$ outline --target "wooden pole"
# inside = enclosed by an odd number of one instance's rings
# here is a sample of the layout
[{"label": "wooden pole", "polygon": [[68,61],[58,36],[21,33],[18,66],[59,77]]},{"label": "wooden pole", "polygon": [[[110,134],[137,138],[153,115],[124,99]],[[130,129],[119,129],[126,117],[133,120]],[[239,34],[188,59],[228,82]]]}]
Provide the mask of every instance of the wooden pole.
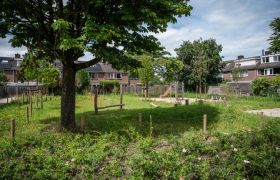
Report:
[{"label": "wooden pole", "polygon": [[22,100],[24,105],[24,92],[22,95]]},{"label": "wooden pole", "polygon": [[254,98],[255,101],[255,94],[253,92]]},{"label": "wooden pole", "polygon": [[84,114],[82,112],[81,117],[81,131],[84,131]]},{"label": "wooden pole", "polygon": [[198,89],[198,85],[197,83],[196,90],[196,102],[197,100],[197,93]]},{"label": "wooden pole", "polygon": [[262,128],[263,124],[263,112],[260,113],[261,119],[260,124],[260,128]]},{"label": "wooden pole", "polygon": [[205,86],[204,90],[205,88],[205,103],[206,101],[206,83]]},{"label": "wooden pole", "polygon": [[95,87],[95,92],[94,101],[94,105],[95,113],[97,116],[98,112],[97,103],[97,98],[98,94],[97,87]]},{"label": "wooden pole", "polygon": [[141,113],[139,113],[139,135],[141,131]]},{"label": "wooden pole", "polygon": [[11,139],[14,139],[15,133],[15,119],[11,119]]},{"label": "wooden pole", "polygon": [[30,117],[32,117],[32,95],[30,90]]},{"label": "wooden pole", "polygon": [[207,115],[205,113],[204,115],[204,135],[206,133],[207,119]]},{"label": "wooden pole", "polygon": [[18,109],[20,109],[20,104],[19,97],[17,97],[18,101]]},{"label": "wooden pole", "polygon": [[26,115],[27,123],[29,124],[28,109],[28,107],[26,107]]},{"label": "wooden pole", "polygon": [[40,99],[41,111],[43,108],[43,93],[41,89],[40,94]]},{"label": "wooden pole", "polygon": [[7,95],[7,104],[8,102],[8,93]]},{"label": "wooden pole", "polygon": [[[120,85],[120,104],[122,104],[123,97],[122,90],[122,85]],[[120,106],[120,110],[122,110],[122,106]]]},{"label": "wooden pole", "polygon": [[215,106],[215,102],[217,101],[213,100],[212,101],[212,106],[216,107]]}]

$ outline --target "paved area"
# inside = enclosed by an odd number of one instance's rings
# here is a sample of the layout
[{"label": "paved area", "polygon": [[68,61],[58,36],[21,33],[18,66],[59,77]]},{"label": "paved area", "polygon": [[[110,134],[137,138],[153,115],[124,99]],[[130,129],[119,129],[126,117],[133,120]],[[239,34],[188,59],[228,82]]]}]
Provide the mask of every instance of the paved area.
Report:
[{"label": "paved area", "polygon": [[[0,105],[3,105],[7,103],[7,98],[0,98]],[[11,102],[11,98],[8,98],[8,102],[10,103]]]},{"label": "paved area", "polygon": [[267,109],[255,110],[243,111],[249,113],[253,113],[257,114],[258,112],[260,115],[260,111],[261,113],[262,111],[265,116],[280,117],[280,108],[276,108],[272,109]]}]

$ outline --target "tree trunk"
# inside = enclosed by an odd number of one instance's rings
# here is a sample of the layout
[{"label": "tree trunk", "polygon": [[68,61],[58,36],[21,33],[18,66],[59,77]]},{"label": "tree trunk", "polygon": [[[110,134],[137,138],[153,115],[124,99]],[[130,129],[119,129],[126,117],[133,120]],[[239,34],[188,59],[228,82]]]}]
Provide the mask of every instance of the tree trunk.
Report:
[{"label": "tree trunk", "polygon": [[63,69],[63,82],[61,98],[61,125],[64,127],[69,128],[73,128],[76,126],[75,119],[75,76],[76,72],[72,67],[71,65],[67,66],[64,66]]}]

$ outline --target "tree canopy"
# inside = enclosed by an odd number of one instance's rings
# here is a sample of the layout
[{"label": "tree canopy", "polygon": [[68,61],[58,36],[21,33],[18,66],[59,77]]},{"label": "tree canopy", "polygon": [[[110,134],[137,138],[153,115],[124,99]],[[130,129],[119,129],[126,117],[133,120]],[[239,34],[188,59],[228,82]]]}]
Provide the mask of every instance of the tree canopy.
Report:
[{"label": "tree canopy", "polygon": [[177,59],[183,62],[184,66],[182,70],[178,72],[179,81],[184,81],[185,84],[195,88],[195,84],[199,81],[198,71],[195,66],[200,63],[196,61],[198,53],[202,53],[201,56],[204,56],[205,59],[207,59],[207,68],[205,69],[205,76],[203,72],[202,80],[208,84],[215,84],[219,83],[223,80],[217,76],[222,72],[222,68],[224,68],[226,64],[221,62],[223,57],[219,55],[222,50],[222,45],[217,44],[215,39],[210,38],[206,40],[200,39],[192,42],[188,41],[183,41],[179,48],[176,48],[175,50],[177,54]]},{"label": "tree canopy", "polygon": [[[63,65],[63,74],[61,106],[61,124],[65,127],[75,127],[75,75],[77,71],[95,64],[101,61],[108,62],[117,70],[126,69],[131,66],[136,68],[140,66],[140,62],[136,60],[132,57],[126,56],[124,52],[131,52],[140,55],[143,49],[149,52],[154,52],[162,48],[155,37],[146,33],[150,32],[157,33],[166,31],[167,23],[177,23],[176,17],[189,16],[192,7],[187,4],[189,0],[139,0],[70,0],[66,1],[60,0],[39,0],[35,1],[25,0],[5,0],[0,3],[0,35],[3,39],[9,34],[14,35],[9,41],[13,47],[18,47],[25,46],[29,49],[34,49],[38,48],[43,51],[45,55],[49,57],[47,61],[52,62],[56,59],[60,60]],[[83,63],[74,63],[77,59],[85,55],[85,52],[91,53],[94,57],[90,60]]]},{"label": "tree canopy", "polygon": [[272,46],[271,47],[267,48],[271,51],[275,53],[280,52],[280,18],[278,17],[274,19],[275,20],[271,22],[269,26],[270,26],[271,30],[273,31],[272,36],[267,40],[272,42],[268,43]]}]

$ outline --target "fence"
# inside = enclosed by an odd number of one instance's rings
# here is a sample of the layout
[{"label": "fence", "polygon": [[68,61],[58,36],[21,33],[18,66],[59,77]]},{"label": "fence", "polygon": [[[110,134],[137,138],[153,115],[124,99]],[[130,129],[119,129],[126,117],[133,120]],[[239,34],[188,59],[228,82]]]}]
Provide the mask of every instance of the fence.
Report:
[{"label": "fence", "polygon": [[[145,86],[136,86],[132,87],[128,86],[124,86],[126,87],[123,87],[123,91],[124,93],[128,93],[141,94],[142,92],[142,88],[145,88]],[[162,94],[170,87],[168,86],[149,86],[148,89],[149,90],[149,94],[155,94],[159,93]],[[145,93],[145,90],[143,90],[143,93]]]},{"label": "fence", "polygon": [[[36,90],[36,87],[4,87],[0,86],[0,98],[2,97],[6,97],[10,95],[12,96],[19,95],[23,94],[24,93],[26,94],[28,91],[28,89],[32,90]],[[38,87],[38,89],[43,91],[43,94],[48,94],[49,92],[48,93],[48,88],[46,87]],[[35,91],[31,92],[34,93],[34,92]]]}]

